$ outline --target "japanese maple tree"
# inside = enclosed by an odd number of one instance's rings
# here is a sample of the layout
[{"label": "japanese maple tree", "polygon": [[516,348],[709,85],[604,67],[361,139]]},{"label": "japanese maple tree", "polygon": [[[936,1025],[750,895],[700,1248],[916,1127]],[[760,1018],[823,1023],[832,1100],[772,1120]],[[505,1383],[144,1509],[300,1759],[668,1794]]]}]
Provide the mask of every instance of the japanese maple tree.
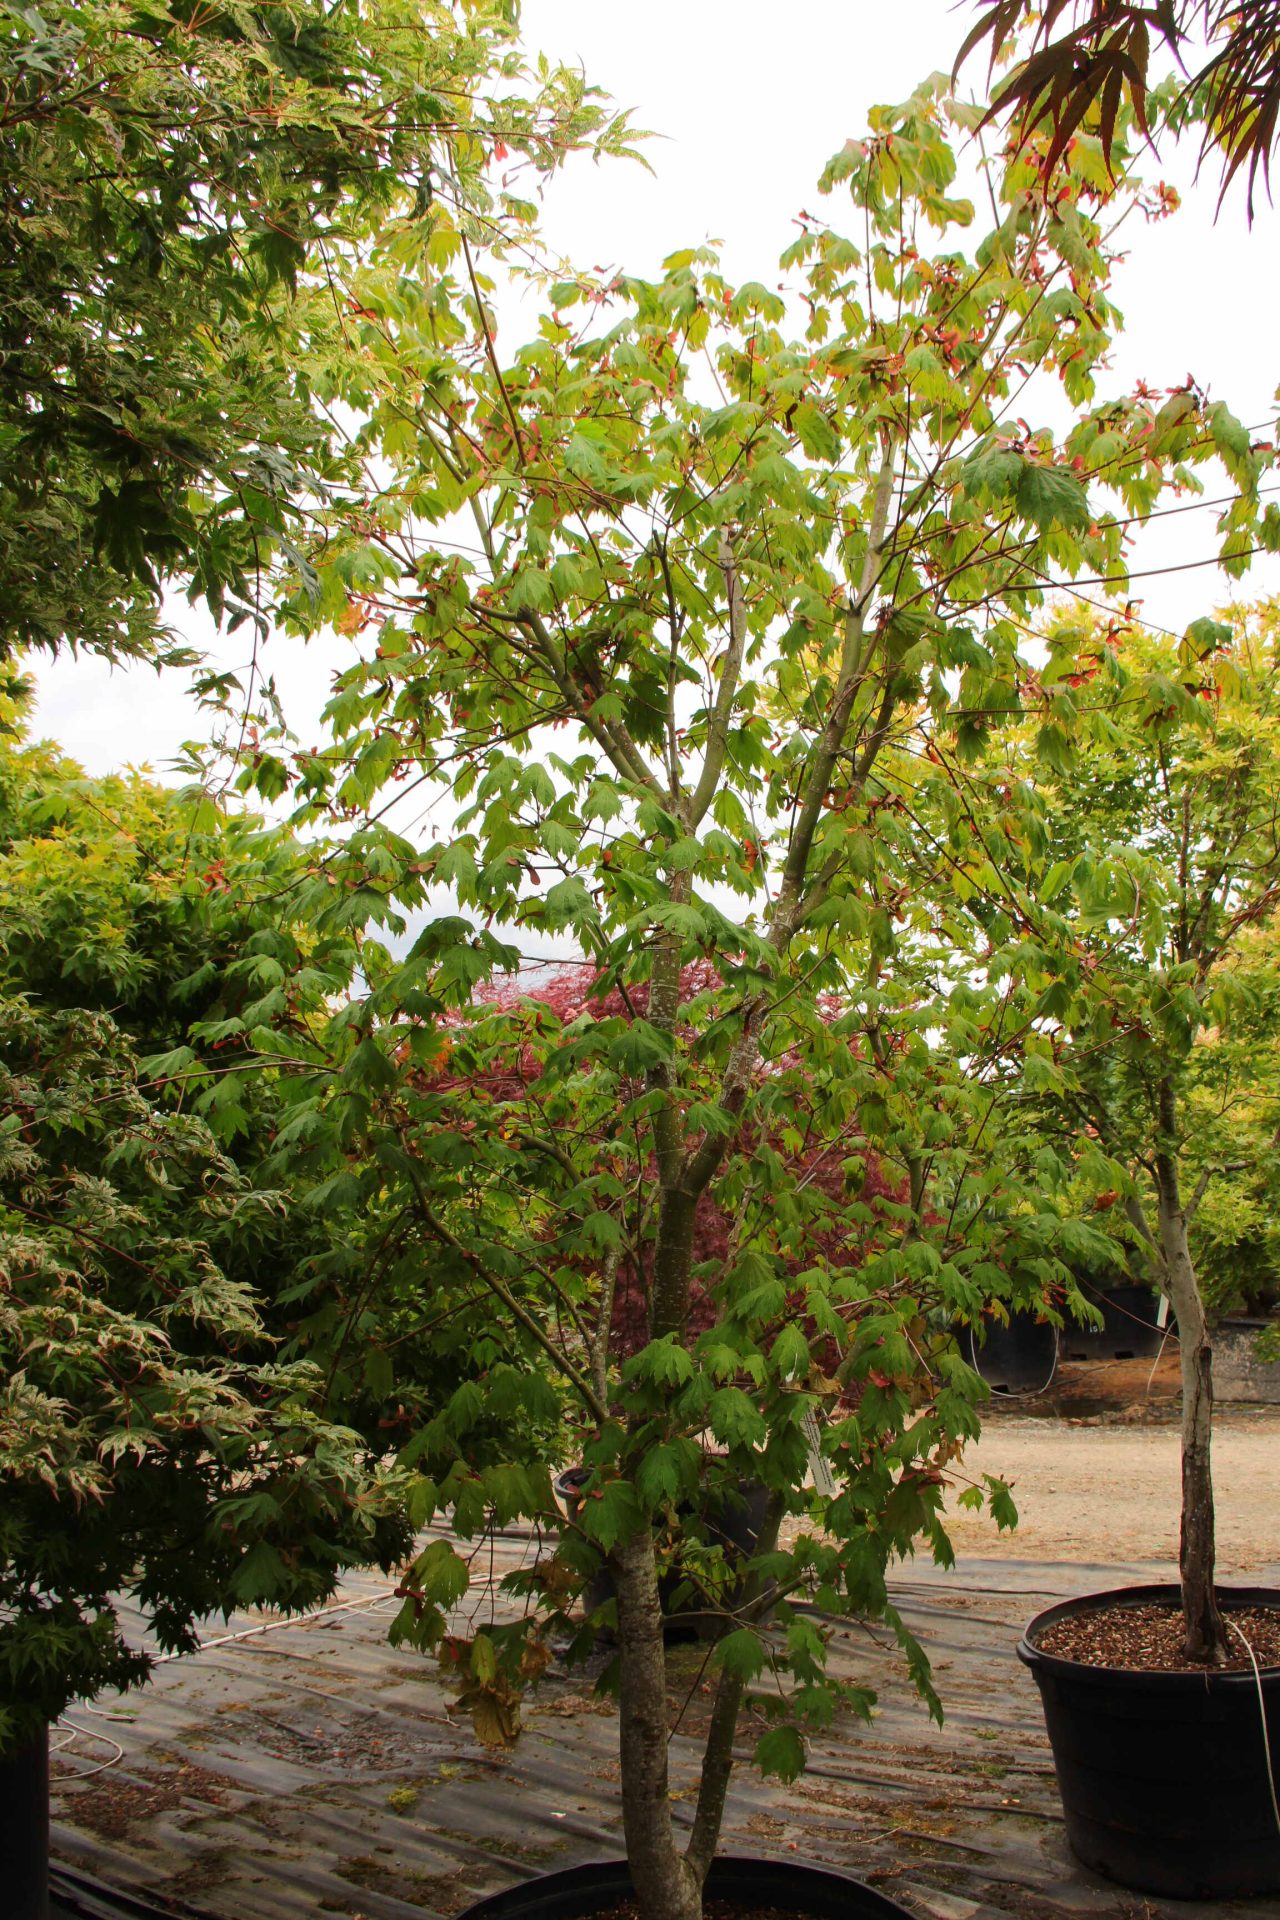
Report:
[{"label": "japanese maple tree", "polygon": [[1180,1566],[1188,1659],[1220,1663],[1229,1649],[1214,1590],[1214,1502],[1211,1469],[1213,1336],[1196,1259],[1197,1213],[1228,1174],[1269,1156],[1270,1143],[1236,1111],[1268,1100],[1274,1037],[1268,978],[1254,952],[1272,934],[1280,895],[1280,695],[1274,602],[1191,623],[1181,641],[1122,620],[1061,615],[1048,627],[1048,655],[1028,696],[1041,724],[1019,729],[974,776],[973,800],[987,822],[986,861],[1013,902],[1019,938],[998,908],[978,965],[1010,983],[1032,1024],[1014,1058],[1026,1099],[1041,1109],[1046,1185],[1068,1170],[1083,1176],[1104,1221],[1113,1221],[1168,1299],[1176,1316],[1182,1381],[1182,1499]]},{"label": "japanese maple tree", "polygon": [[[1099,397],[1095,383],[1113,333],[1110,232],[1140,198],[1084,136],[1048,195],[1034,144],[990,174],[995,224],[975,242],[950,140],[978,120],[933,80],[842,149],[821,182],[853,197],[853,234],[806,214],[775,282],[729,283],[708,251],[673,253],[658,280],[567,274],[548,283],[538,328],[514,353],[499,347],[495,290],[465,215],[371,265],[340,342],[316,299],[330,394],[364,411],[358,444],[378,485],[327,522],[325,548],[288,610],[299,628],[336,618],[354,645],[329,707],[329,745],[260,736],[245,761],[244,785],[294,794],[301,819],[341,822],[348,838],[316,867],[308,905],[318,930],[357,929],[363,988],[311,1042],[286,1134],[368,1210],[372,1253],[422,1320],[468,1328],[489,1377],[466,1382],[402,1449],[417,1520],[447,1512],[463,1538],[520,1514],[556,1525],[557,1552],[527,1584],[527,1614],[463,1641],[445,1630],[468,1563],[439,1538],[415,1562],[398,1634],[445,1651],[487,1733],[510,1733],[518,1687],[546,1661],[545,1631],[603,1562],[616,1590],[623,1812],[629,1861],[647,1914],[693,1920],[723,1814],[742,1702],[767,1672],[775,1717],[756,1757],[783,1776],[804,1764],[804,1729],[867,1700],[826,1673],[824,1636],[792,1600],[889,1620],[931,1700],[927,1663],[894,1615],[885,1573],[920,1540],[946,1558],[940,1513],[947,1467],[976,1428],[979,1385],[941,1329],[993,1300],[1058,1308],[1086,1230],[1037,1205],[1014,1109],[1001,1124],[988,1063],[1008,1009],[952,972],[951,906],[915,883],[916,800],[950,806],[933,774],[1021,708],[1029,619],[1055,577],[1122,575],[1124,519],[1241,435],[1227,408],[1189,392],[1162,414],[1148,395]],[[719,1619],[718,1678],[691,1830],[679,1844],[669,1792],[660,1580],[675,1573]],[[532,932],[565,942],[590,984],[575,1006],[492,988]],[[698,1514],[750,1479],[768,1492],[757,1552],[732,1574]],[[645,1342],[614,1338],[613,1285],[624,1266],[643,1287]],[[557,1516],[548,1474],[574,1451],[591,1471],[574,1522]],[[1260,537],[1257,464],[1244,461],[1228,541]],[[425,922],[407,953],[380,940],[409,910]],[[893,1183],[873,1208],[862,1195],[872,1157]],[[814,1419],[831,1485],[809,1471]],[[1040,403],[1065,432],[1018,417]]]}]

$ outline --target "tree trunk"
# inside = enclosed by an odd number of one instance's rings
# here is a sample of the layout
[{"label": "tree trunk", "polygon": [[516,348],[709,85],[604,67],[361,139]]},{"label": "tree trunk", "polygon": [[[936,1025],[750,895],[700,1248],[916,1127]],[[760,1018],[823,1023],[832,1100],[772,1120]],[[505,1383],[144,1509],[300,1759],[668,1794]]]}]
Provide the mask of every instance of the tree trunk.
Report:
[{"label": "tree trunk", "polygon": [[1216,1602],[1214,1501],[1211,1469],[1212,1387],[1212,1353],[1206,1317],[1189,1248],[1186,1213],[1180,1198],[1176,1152],[1176,1098],[1167,1081],[1160,1089],[1161,1141],[1155,1159],[1160,1244],[1168,1296],[1177,1317],[1182,1387],[1182,1505],[1179,1561],[1185,1629],[1185,1653],[1189,1661],[1222,1664],[1227,1656],[1226,1634]]},{"label": "tree trunk", "polygon": [[673,1332],[683,1335],[688,1321],[690,1287],[696,1223],[697,1197],[680,1187],[663,1185],[661,1189],[652,1265],[649,1328],[651,1338],[661,1338]]},{"label": "tree trunk", "polygon": [[[706,1877],[718,1843],[734,1761],[734,1741],[745,1688],[745,1679],[726,1668],[721,1668],[703,1754],[702,1772],[686,1859],[700,1883]],[[767,1555],[775,1551],[785,1504],[783,1494],[773,1493],[753,1548],[756,1554]],[[749,1605],[760,1601],[762,1584],[757,1574],[746,1584],[740,1599]]]},{"label": "tree trunk", "polygon": [[49,1920],[48,1852],[49,1809],[48,1736],[44,1735],[0,1762],[0,1907],[10,1920]]},{"label": "tree trunk", "polygon": [[701,1920],[701,1880],[679,1850],[673,1826],[669,1794],[666,1686],[663,1627],[652,1529],[648,1527],[611,1557],[618,1611],[620,1663],[619,1737],[624,1828],[628,1863],[644,1920]]}]

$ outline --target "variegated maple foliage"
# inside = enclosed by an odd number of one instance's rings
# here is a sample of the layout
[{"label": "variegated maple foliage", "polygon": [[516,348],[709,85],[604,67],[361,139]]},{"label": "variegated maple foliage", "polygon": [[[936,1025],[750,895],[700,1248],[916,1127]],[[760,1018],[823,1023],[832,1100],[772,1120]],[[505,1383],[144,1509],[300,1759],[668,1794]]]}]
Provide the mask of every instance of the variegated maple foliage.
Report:
[{"label": "variegated maple foliage", "polygon": [[0,702],[0,1024],[0,1753],[31,1746],[69,1702],[145,1680],[154,1656],[132,1644],[121,1622],[121,1597],[142,1609],[162,1650],[189,1650],[206,1615],[253,1602],[301,1609],[327,1596],[346,1564],[396,1561],[407,1546],[402,1501],[377,1475],[384,1433],[355,1431],[366,1410],[358,1395],[327,1381],[315,1362],[287,1353],[290,1283],[304,1282],[312,1315],[334,1310],[346,1240],[340,1215],[309,1211],[261,1175],[277,1112],[270,1075],[219,1077],[219,1041],[177,1047],[193,1014],[238,1025],[284,956],[296,999],[334,958],[290,922],[285,904],[299,854],[286,836],[245,819],[210,829],[181,798],[138,777],[92,780],[46,745],[20,744],[30,690],[10,683]]}]

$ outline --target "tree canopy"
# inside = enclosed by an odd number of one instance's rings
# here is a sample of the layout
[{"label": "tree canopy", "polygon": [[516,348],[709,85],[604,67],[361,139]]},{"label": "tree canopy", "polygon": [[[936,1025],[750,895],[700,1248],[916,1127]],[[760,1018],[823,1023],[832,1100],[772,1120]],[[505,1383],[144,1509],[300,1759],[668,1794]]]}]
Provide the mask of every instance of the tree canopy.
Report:
[{"label": "tree canopy", "polygon": [[121,1594],[141,1603],[163,1650],[190,1648],[202,1615],[255,1601],[302,1608],[327,1595],[345,1564],[397,1560],[408,1544],[399,1500],[374,1474],[386,1441],[374,1410],[282,1344],[297,1328],[289,1290],[303,1285],[318,1313],[331,1299],[344,1244],[344,1219],[301,1208],[301,1185],[275,1186],[264,1169],[279,1118],[269,1073],[224,1098],[216,1038],[205,1047],[206,1085],[172,1088],[161,1069],[194,1018],[234,1020],[288,964],[294,995],[305,996],[308,959],[327,988],[335,961],[296,924],[289,903],[306,858],[287,834],[247,819],[230,821],[135,776],[93,780],[47,745],[21,742],[28,689],[11,680],[0,747],[0,1314],[0,1480],[0,1748],[22,1747],[71,1700],[144,1679],[151,1659],[128,1646],[118,1621]]},{"label": "tree canopy", "polygon": [[[959,772],[1028,709],[1037,616],[1055,582],[1123,583],[1126,525],[1221,460],[1234,488],[1220,533],[1228,571],[1280,535],[1259,491],[1273,453],[1198,389],[1115,396],[1099,386],[1114,328],[1109,231],[1142,189],[1113,180],[1097,136],[1077,140],[1060,193],[1042,193],[1043,148],[1011,156],[985,233],[956,189],[950,136],[980,119],[932,80],[833,158],[822,186],[851,194],[854,229],[807,217],[775,275],[733,285],[709,250],[673,253],[658,276],[549,278],[537,328],[513,351],[499,341],[495,289],[462,230],[373,262],[359,283],[361,361],[333,359],[329,393],[361,413],[357,444],[377,485],[329,522],[315,577],[284,609],[299,630],[334,619],[354,642],[318,750],[263,729],[244,757],[243,785],[344,830],[316,877],[317,928],[362,927],[362,981],[293,1077],[288,1139],[331,1165],[332,1193],[371,1194],[372,1251],[436,1320],[481,1327],[488,1392],[469,1380],[403,1447],[417,1521],[449,1511],[464,1538],[498,1518],[554,1519],[547,1474],[568,1432],[590,1475],[518,1625],[445,1638],[447,1612],[468,1581],[465,1557],[436,1539],[415,1564],[397,1634],[443,1650],[489,1736],[506,1733],[546,1625],[604,1562],[617,1590],[624,1802],[632,1868],[654,1910],[690,1916],[719,1825],[739,1705],[765,1667],[787,1687],[757,1757],[783,1775],[802,1765],[804,1727],[862,1699],[833,1686],[793,1594],[891,1621],[886,1567],[920,1539],[943,1559],[942,1478],[975,1423],[979,1386],[945,1335],[950,1319],[1074,1300],[1072,1260],[1108,1255],[1106,1235],[1037,1198],[1033,1149],[997,1070],[1021,1012],[1002,974],[956,980],[957,926],[985,907],[993,943],[1015,949],[1030,923],[1000,882],[985,835],[1020,826],[1015,799],[975,818]],[[682,1857],[669,1822],[665,1748],[644,1708],[660,1689],[659,1575],[682,1582],[717,1623],[717,1695],[691,1845]],[[695,1516],[750,1477],[766,1487],[769,1513],[745,1592]],[[526,928],[573,943],[582,992],[512,988]],[[956,882],[950,903],[919,883],[922,843]],[[1071,741],[1067,691],[1050,698],[1045,738]],[[830,1484],[807,1476],[815,1423]],[[930,1693],[926,1662],[904,1633],[911,1670]],[[766,1644],[758,1628],[771,1596],[781,1628]],[[969,1493],[1009,1517],[1003,1488]]]},{"label": "tree canopy", "polygon": [[6,102],[0,156],[0,654],[25,644],[174,660],[189,657],[166,631],[159,590],[175,579],[220,617],[261,619],[272,558],[299,552],[308,511],[348,477],[308,379],[296,290],[300,272],[319,280],[340,316],[351,309],[346,269],[375,231],[431,226],[437,204],[467,206],[493,239],[518,233],[529,207],[488,171],[494,156],[544,172],[585,139],[617,147],[622,125],[599,110],[580,76],[566,70],[523,71],[506,6],[483,4],[459,11],[431,0],[289,0],[285,5],[192,7],[161,0],[52,0],[42,8],[6,5],[0,25],[0,73]]},{"label": "tree canopy", "polygon": [[[1183,1589],[1190,1659],[1223,1658],[1227,1641],[1213,1600],[1213,1494],[1209,1469],[1212,1342],[1196,1263],[1198,1210],[1227,1170],[1222,1151],[1229,1143],[1253,1162],[1230,1170],[1265,1174],[1273,1144],[1257,1125],[1275,1072],[1270,983],[1259,978],[1254,950],[1273,933],[1280,900],[1280,743],[1274,603],[1258,608],[1191,622],[1181,640],[1117,616],[1060,610],[1045,630],[1045,660],[1027,664],[1022,695],[1026,712],[959,782],[964,794],[943,844],[967,886],[978,847],[982,876],[969,898],[975,940],[959,950],[972,979],[1005,982],[1018,1036],[1006,1059],[1020,1104],[1044,1142],[1035,1164],[1045,1191],[1067,1206],[1089,1205],[1166,1295],[1177,1316],[1183,1383]],[[1241,1076],[1240,1048],[1264,1048]],[[1252,1113],[1235,1112],[1244,1078]]]}]

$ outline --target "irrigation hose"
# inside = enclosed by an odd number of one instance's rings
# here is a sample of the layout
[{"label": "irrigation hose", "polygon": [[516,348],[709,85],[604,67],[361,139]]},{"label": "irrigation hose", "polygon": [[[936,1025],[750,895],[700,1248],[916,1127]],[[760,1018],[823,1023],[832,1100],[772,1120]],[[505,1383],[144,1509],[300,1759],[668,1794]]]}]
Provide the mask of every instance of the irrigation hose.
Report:
[{"label": "irrigation hose", "polygon": [[1252,1665],[1259,1706],[1260,1721],[1269,1792],[1273,1817],[1278,1834],[1280,1834],[1280,1802],[1277,1797],[1276,1779],[1269,1738],[1265,1698],[1259,1665],[1251,1644],[1244,1632],[1234,1621],[1228,1619],[1227,1623],[1244,1644]]}]

